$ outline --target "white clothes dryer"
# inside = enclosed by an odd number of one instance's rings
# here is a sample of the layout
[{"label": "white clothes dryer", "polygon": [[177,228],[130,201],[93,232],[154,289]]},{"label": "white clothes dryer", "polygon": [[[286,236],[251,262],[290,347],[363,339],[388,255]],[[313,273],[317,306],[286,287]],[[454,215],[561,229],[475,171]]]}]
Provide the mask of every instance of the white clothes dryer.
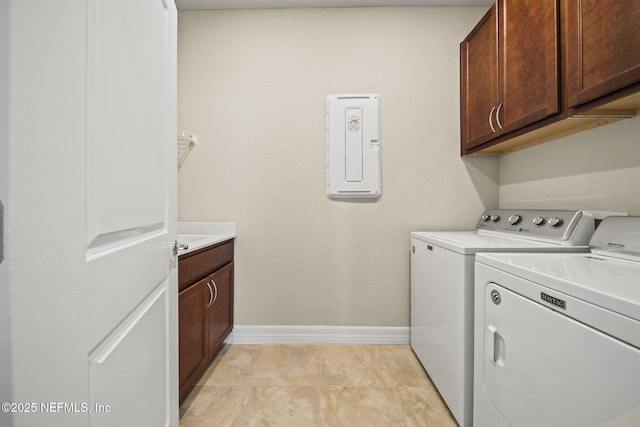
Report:
[{"label": "white clothes dryer", "polygon": [[589,252],[588,243],[600,219],[609,215],[627,215],[622,213],[555,210],[487,210],[482,214],[475,231],[439,231],[411,233],[411,346],[460,426],[467,427],[472,425],[473,381],[473,305],[474,261],[476,252]]},{"label": "white clothes dryer", "polygon": [[474,427],[594,427],[599,426],[640,427],[640,217],[611,217],[604,220],[591,239],[591,252],[587,254],[502,254],[490,253],[477,255],[475,291]]}]

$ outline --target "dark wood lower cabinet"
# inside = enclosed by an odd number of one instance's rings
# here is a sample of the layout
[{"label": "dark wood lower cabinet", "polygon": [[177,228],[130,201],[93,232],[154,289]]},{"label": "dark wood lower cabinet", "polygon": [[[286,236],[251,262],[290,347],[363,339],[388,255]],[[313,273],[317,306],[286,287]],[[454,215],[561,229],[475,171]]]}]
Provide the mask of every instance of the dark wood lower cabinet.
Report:
[{"label": "dark wood lower cabinet", "polygon": [[216,355],[224,340],[232,330],[233,324],[233,268],[234,264],[230,263],[214,273],[210,277],[214,286],[214,294],[215,298],[212,302],[208,310],[208,357],[212,358]]},{"label": "dark wood lower cabinet", "polygon": [[209,349],[205,341],[207,337],[206,328],[207,315],[206,306],[209,300],[209,291],[205,282],[208,278],[200,281],[183,291],[179,293],[179,384],[182,398],[182,390],[186,390],[189,383],[197,373],[203,370],[209,356]]},{"label": "dark wood lower cabinet", "polygon": [[[189,281],[179,280],[179,399],[181,404],[214,359],[233,327],[233,276],[234,272],[233,253],[233,240],[201,250],[180,257],[178,267],[185,261],[189,269]],[[212,264],[211,259],[217,259],[216,263]]]}]

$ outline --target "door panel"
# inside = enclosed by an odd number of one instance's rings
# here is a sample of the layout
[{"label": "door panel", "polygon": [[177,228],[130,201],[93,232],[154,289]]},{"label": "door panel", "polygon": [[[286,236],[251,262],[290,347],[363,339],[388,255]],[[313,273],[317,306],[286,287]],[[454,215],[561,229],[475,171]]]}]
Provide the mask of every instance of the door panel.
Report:
[{"label": "door panel", "polygon": [[[461,55],[461,73],[462,77],[461,98],[461,124],[462,142],[465,148],[471,148],[489,140],[494,137],[495,133],[491,128],[489,116],[495,117],[495,108],[498,104],[498,67],[497,12],[495,3],[466,40],[462,42]],[[492,122],[495,129],[495,121]]]},{"label": "door panel", "polygon": [[167,6],[160,0],[146,0],[133,2],[124,0],[107,1],[91,0],[89,4],[87,33],[88,41],[87,74],[87,244],[92,253],[97,249],[138,240],[164,229],[166,198],[164,192],[167,171],[165,167],[167,151],[162,141],[166,138],[164,126],[168,118],[165,106],[171,83],[166,61]]},{"label": "door panel", "polygon": [[500,32],[500,53],[501,99],[502,105],[500,117],[505,133],[522,127],[559,112],[558,79],[559,68],[558,59],[558,32],[559,26],[556,0],[503,0],[504,7],[500,10],[502,14]]},{"label": "door panel", "polygon": [[231,301],[233,294],[233,263],[231,263],[212,274],[209,278],[214,282],[215,300],[209,309],[209,342],[208,357],[212,357],[219,347],[227,333],[231,330],[233,322],[233,314]]},{"label": "door panel", "polygon": [[206,277],[183,291],[179,295],[179,384],[181,390],[185,388],[190,377],[204,365],[207,359],[206,332],[206,321],[207,317],[206,306],[211,298],[207,284],[210,278]]},{"label": "door panel", "polygon": [[[89,355],[89,405],[92,426],[137,425],[162,426],[170,425],[169,418],[171,403],[167,380],[171,376],[168,347],[169,336],[169,294],[168,280],[160,285],[93,351]],[[164,328],[157,327],[164,324]]]},{"label": "door panel", "polygon": [[568,90],[569,106],[579,105],[634,83],[640,81],[640,9],[637,0],[572,0],[567,2],[567,13],[565,24],[568,29],[567,65],[568,75],[577,77],[568,81]]}]

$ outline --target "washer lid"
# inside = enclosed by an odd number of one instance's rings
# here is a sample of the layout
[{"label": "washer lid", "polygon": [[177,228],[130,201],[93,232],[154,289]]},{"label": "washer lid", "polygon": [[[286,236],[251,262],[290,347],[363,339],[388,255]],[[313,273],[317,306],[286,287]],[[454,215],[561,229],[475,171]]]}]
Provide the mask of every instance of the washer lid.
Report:
[{"label": "washer lid", "polygon": [[[640,262],[601,256],[597,254],[586,253],[580,254],[527,254],[487,253],[476,255],[476,262],[490,266],[524,279],[580,299],[634,319],[640,320]],[[509,288],[510,284],[503,281],[500,285]]]},{"label": "washer lid", "polygon": [[486,233],[479,233],[475,231],[437,231],[433,232],[412,232],[410,237],[465,255],[470,255],[480,252],[584,252],[588,251],[588,246],[565,246],[551,243]]}]

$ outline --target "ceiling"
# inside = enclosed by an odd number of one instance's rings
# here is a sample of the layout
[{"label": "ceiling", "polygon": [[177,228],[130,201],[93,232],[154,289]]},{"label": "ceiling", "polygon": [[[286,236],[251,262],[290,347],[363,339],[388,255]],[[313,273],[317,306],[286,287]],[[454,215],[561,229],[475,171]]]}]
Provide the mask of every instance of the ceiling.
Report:
[{"label": "ceiling", "polygon": [[200,9],[260,9],[283,8],[324,8],[347,7],[394,7],[417,6],[490,6],[495,0],[175,0],[179,10]]}]

